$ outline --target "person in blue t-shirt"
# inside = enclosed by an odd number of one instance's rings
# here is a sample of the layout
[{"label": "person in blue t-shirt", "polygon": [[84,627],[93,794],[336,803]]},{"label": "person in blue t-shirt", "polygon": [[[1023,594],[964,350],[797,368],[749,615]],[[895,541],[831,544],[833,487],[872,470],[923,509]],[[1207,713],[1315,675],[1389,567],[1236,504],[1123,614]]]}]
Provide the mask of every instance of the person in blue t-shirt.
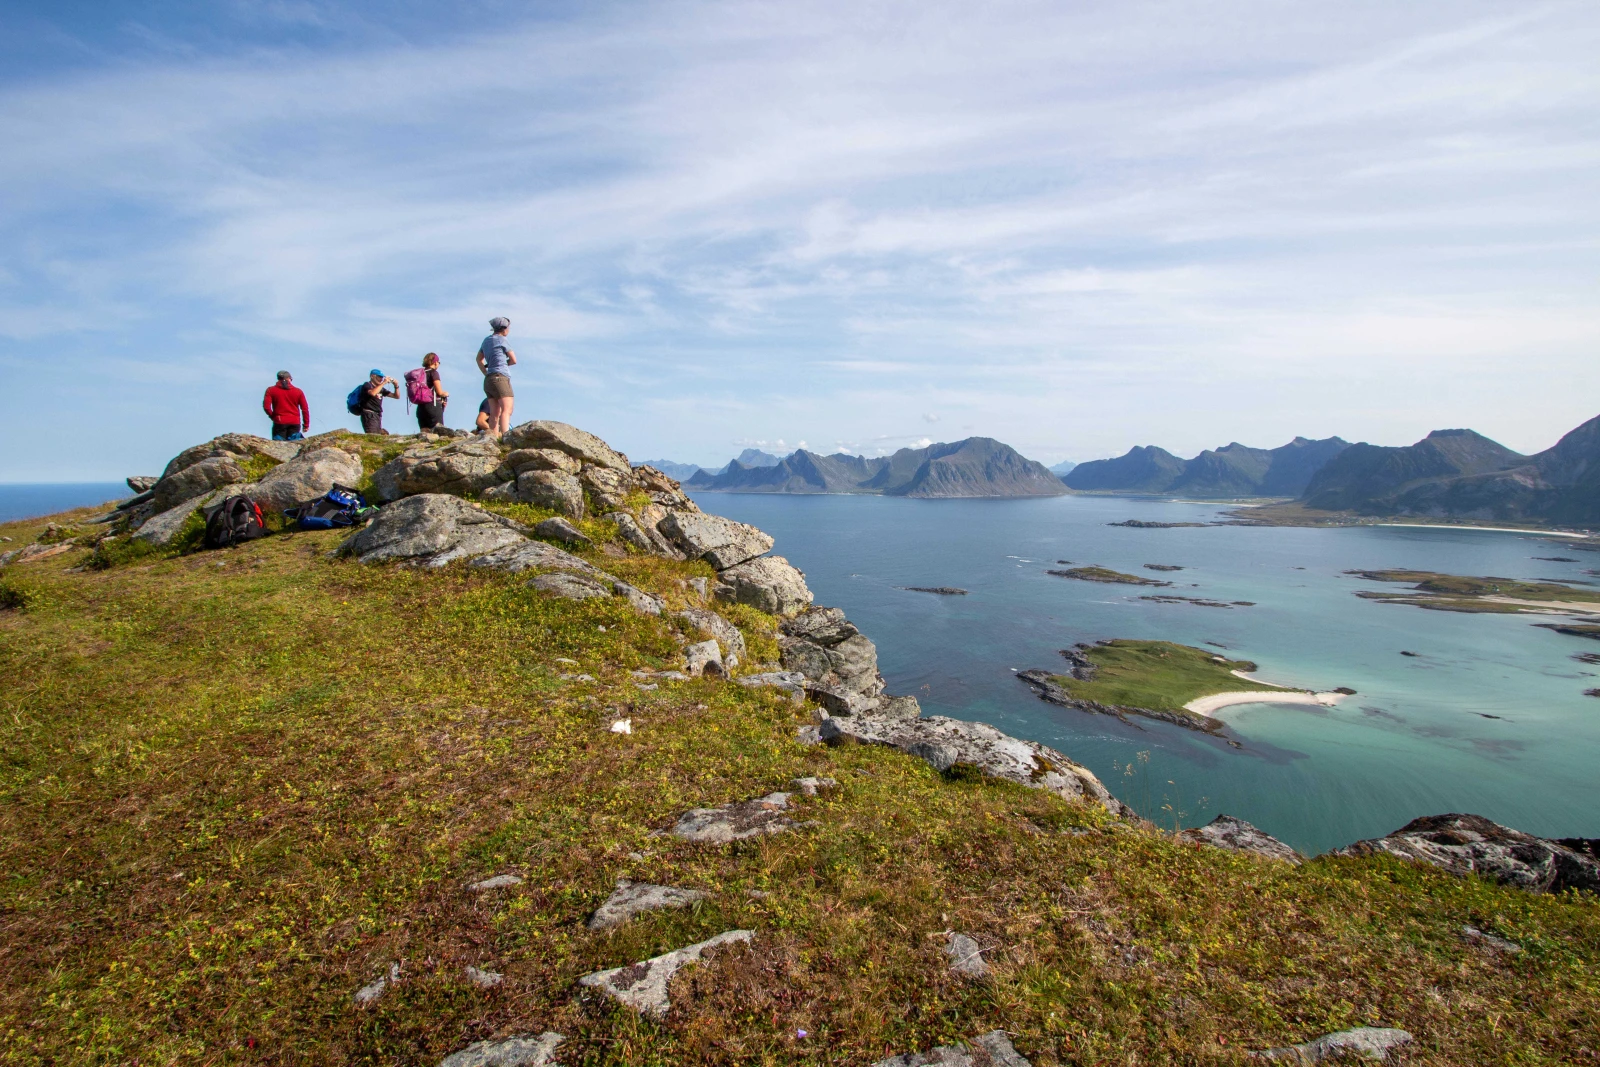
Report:
[{"label": "person in blue t-shirt", "polygon": [[507,338],[510,322],[506,317],[496,317],[490,320],[492,332],[482,343],[476,358],[477,365],[484,376],[484,391],[490,407],[488,434],[497,438],[509,429],[514,402],[512,387],[508,369],[517,362],[514,352],[510,349]]},{"label": "person in blue t-shirt", "polygon": [[485,399],[481,404],[476,419],[476,432],[481,433],[485,433],[489,430],[491,414],[491,400]]}]

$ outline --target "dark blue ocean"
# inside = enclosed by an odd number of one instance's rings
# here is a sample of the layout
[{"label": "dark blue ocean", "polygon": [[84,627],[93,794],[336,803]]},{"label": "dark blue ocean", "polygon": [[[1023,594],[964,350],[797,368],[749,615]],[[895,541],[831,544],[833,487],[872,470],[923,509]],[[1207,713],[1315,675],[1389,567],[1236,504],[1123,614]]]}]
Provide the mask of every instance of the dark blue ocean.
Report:
[{"label": "dark blue ocean", "polygon": [[52,514],[62,511],[126,498],[133,495],[124,482],[108,483],[66,483],[0,484],[0,523]]},{"label": "dark blue ocean", "polygon": [[[1299,848],[1314,852],[1394,830],[1418,815],[1470,811],[1540,835],[1600,837],[1600,699],[1582,695],[1600,681],[1574,654],[1600,651],[1600,643],[1537,628],[1535,617],[1437,612],[1358,599],[1357,588],[1384,588],[1344,574],[1347,569],[1412,568],[1472,575],[1593,580],[1600,554],[1576,550],[1554,538],[1467,530],[1367,526],[1339,529],[1216,527],[1143,530],[1106,525],[1119,520],[1206,521],[1220,514],[1215,505],[1082,496],[1026,500],[912,500],[872,497],[699,494],[702,508],[757,525],[777,538],[776,550],[804,571],[819,603],[840,606],[876,643],[891,691],[918,695],[926,712],[979,721],[1051,745],[1090,767],[1121,797],[1164,825],[1194,825],[1222,812],[1246,819]],[[1013,670],[1060,665],[1056,650],[1077,642],[1116,637],[1166,639],[1199,646],[1212,642],[1260,664],[1263,679],[1319,691],[1347,685],[1358,693],[1334,708],[1256,704],[1221,711],[1241,749],[1183,728],[1139,720],[1133,726],[1043,703],[1014,678]],[[1180,564],[1171,589],[1154,590],[1080,582],[1046,575],[1059,559],[1145,574],[1143,563]],[[1139,600],[1150,591],[1256,604],[1224,609]],[[951,597],[903,591],[907,585],[963,587],[970,595]],[[1546,562],[1539,556],[1567,556],[1579,563]]]}]

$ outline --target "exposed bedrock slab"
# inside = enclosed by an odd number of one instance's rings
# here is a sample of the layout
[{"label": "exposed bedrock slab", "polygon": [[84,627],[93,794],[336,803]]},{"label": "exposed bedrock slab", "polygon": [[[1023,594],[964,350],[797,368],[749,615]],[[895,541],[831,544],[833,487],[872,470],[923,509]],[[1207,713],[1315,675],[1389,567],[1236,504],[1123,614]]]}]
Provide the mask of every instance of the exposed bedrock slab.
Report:
[{"label": "exposed bedrock slab", "polygon": [[532,541],[523,539],[506,545],[473,560],[471,566],[517,573],[530,570],[559,570],[585,574],[611,581],[617,580],[576,555],[543,541]]},{"label": "exposed bedrock slab", "polygon": [[1213,821],[1201,827],[1184,830],[1177,835],[1178,839],[1239,852],[1245,852],[1298,864],[1304,859],[1297,851],[1245,821],[1220,813]]},{"label": "exposed bedrock slab", "polygon": [[204,495],[221,486],[245,482],[246,476],[234,457],[223,456],[203,459],[162,478],[154,487],[152,502],[157,512],[165,511],[187,501]]},{"label": "exposed bedrock slab", "polygon": [[565,518],[555,517],[538,522],[533,528],[533,536],[548,538],[584,548],[593,548],[593,542],[590,538]]},{"label": "exposed bedrock slab", "polygon": [[678,560],[685,559],[683,552],[671,543],[652,526],[646,525],[626,511],[614,511],[600,516],[605,520],[613,522],[617,527],[619,539],[643,553]]},{"label": "exposed bedrock slab", "polygon": [[582,460],[558,450],[543,448],[522,448],[513,451],[505,457],[504,466],[516,475],[532,470],[556,470],[571,474],[577,474],[582,466]]},{"label": "exposed bedrock slab", "polygon": [[548,1031],[536,1036],[516,1036],[490,1041],[480,1041],[446,1057],[439,1063],[438,1067],[550,1067],[556,1063],[554,1057],[556,1049],[565,1039],[561,1034]]},{"label": "exposed bedrock slab", "polygon": [[1600,893],[1600,861],[1560,843],[1504,827],[1484,817],[1470,814],[1446,814],[1419,818],[1383,838],[1359,841],[1334,852],[1346,856],[1388,855],[1432,865],[1456,875],[1477,874],[1534,892],[1559,892],[1570,888]]},{"label": "exposed bedrock slab", "polygon": [[326,447],[300,454],[272,469],[257,482],[249,494],[265,510],[281,511],[300,503],[320,499],[337,484],[353,488],[364,474],[360,458],[342,449]]},{"label": "exposed bedrock slab", "polygon": [[553,572],[539,575],[529,581],[528,585],[542,592],[573,600],[608,598],[612,595],[610,586],[587,575],[564,572]]},{"label": "exposed bedrock slab", "polygon": [[623,472],[607,467],[588,464],[583,467],[579,476],[581,483],[601,511],[610,511],[625,507],[627,498],[637,487],[631,471]]},{"label": "exposed bedrock slab", "polygon": [[704,634],[717,640],[724,652],[743,658],[746,652],[746,643],[741,632],[731,621],[716,613],[707,609],[692,607],[675,613],[678,617],[683,618]]},{"label": "exposed bedrock slab", "polygon": [[457,559],[471,558],[526,541],[524,527],[449,494],[421,494],[407,497],[383,507],[368,525],[342,544],[339,551],[366,564],[390,561],[407,561],[438,567]]},{"label": "exposed bedrock slab", "polygon": [[753,526],[718,516],[672,509],[657,524],[658,531],[680,548],[689,559],[704,559],[720,572],[761,556],[772,548],[774,541],[772,537]]},{"label": "exposed bedrock slab", "polygon": [[1402,1029],[1364,1027],[1329,1034],[1304,1043],[1252,1053],[1252,1058],[1300,1064],[1312,1064],[1335,1060],[1342,1061],[1353,1059],[1386,1061],[1390,1051],[1411,1042],[1414,1036]]},{"label": "exposed bedrock slab", "polygon": [[693,809],[681,815],[669,832],[686,841],[719,844],[783,832],[795,828],[797,824],[789,817],[789,793],[775,792],[762,797],[708,809]]},{"label": "exposed bedrock slab", "polygon": [[[267,455],[281,462],[294,458],[302,448],[302,442],[282,442],[247,434],[225,434],[184,450],[171,459],[160,476],[144,488],[151,488],[159,481],[203,460],[222,457],[238,459],[260,454]],[[130,480],[130,488],[135,488]]]},{"label": "exposed bedrock slab", "polygon": [[745,604],[772,615],[784,616],[805,610],[812,603],[813,595],[806,584],[803,574],[782,556],[768,555],[739,564],[721,572],[715,590],[716,598],[729,602]]},{"label": "exposed bedrock slab", "polygon": [[780,625],[779,647],[782,665],[785,669],[799,672],[823,686],[834,687],[869,697],[875,697],[884,691],[884,681],[879,671],[875,644],[846,619],[838,608],[814,607],[786,620]]},{"label": "exposed bedrock slab", "polygon": [[567,424],[548,420],[535,420],[510,428],[504,436],[501,443],[512,450],[531,449],[552,449],[577,458],[582,462],[629,473],[632,469],[625,455],[613,449],[597,436]]},{"label": "exposed bedrock slab", "polygon": [[579,979],[581,985],[597,989],[621,1003],[643,1014],[658,1017],[664,1016],[671,1007],[668,993],[670,981],[680,969],[700,960],[705,953],[731,944],[751,941],[755,934],[749,930],[731,930],[705,941],[624,967],[591,973]]},{"label": "exposed bedrock slab", "polygon": [[872,1067],[971,1067],[1031,1067],[1031,1062],[1017,1052],[1004,1031],[997,1030],[975,1037],[971,1043],[937,1047],[928,1052],[902,1054],[877,1061]]},{"label": "exposed bedrock slab", "polygon": [[474,437],[437,449],[408,452],[379,468],[373,475],[373,489],[378,500],[386,502],[414,495],[435,493],[459,495],[480,492],[500,482],[501,453],[498,445],[490,439]]},{"label": "exposed bedrock slab", "polygon": [[1056,793],[1064,798],[1097,804],[1118,815],[1131,813],[1106,788],[1093,773],[1052,748],[1006,735],[992,726],[937,716],[913,719],[891,719],[868,714],[829,718],[821,724],[821,738],[832,743],[847,737],[861,743],[887,745],[923,759],[941,773],[958,764],[968,765],[989,776]]},{"label": "exposed bedrock slab", "polygon": [[589,930],[606,930],[621,925],[637,915],[650,911],[686,907],[705,899],[708,895],[701,891],[619,879],[616,888],[607,900],[595,911],[588,923]]},{"label": "exposed bedrock slab", "polygon": [[527,470],[516,477],[513,499],[536,506],[554,510],[570,518],[582,518],[586,512],[582,485],[576,476],[559,470]]},{"label": "exposed bedrock slab", "polygon": [[190,499],[172,508],[152,516],[139,525],[133,539],[161,546],[169,544],[195,511],[211,506],[236,493],[248,494],[252,487],[248,485],[227,485]]}]

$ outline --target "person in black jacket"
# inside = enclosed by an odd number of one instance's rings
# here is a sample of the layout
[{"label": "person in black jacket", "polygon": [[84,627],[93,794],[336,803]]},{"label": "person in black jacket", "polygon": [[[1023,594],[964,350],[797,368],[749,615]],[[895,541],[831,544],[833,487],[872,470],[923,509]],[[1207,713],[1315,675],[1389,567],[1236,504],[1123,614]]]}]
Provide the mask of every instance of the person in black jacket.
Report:
[{"label": "person in black jacket", "polygon": [[385,376],[381,370],[374,368],[369,373],[369,382],[362,388],[359,404],[363,433],[382,435],[387,433],[382,424],[382,402],[384,398],[399,398],[398,383],[395,379]]}]

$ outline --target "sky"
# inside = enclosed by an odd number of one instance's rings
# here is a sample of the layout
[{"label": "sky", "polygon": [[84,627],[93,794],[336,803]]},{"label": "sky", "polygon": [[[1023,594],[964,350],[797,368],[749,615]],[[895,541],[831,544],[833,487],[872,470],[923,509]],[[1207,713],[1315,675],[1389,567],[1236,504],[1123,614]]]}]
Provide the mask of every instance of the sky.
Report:
[{"label": "sky", "polygon": [[[397,377],[437,350],[457,425],[469,425],[482,391],[472,357],[495,314],[511,318],[517,418],[555,418],[594,431],[632,456],[719,465],[746,446],[878,454],[929,441],[991,435],[1046,463],[1107,457],[1149,443],[1186,455],[1233,441],[1270,448],[1299,435],[1407,445],[1436,428],[1467,426],[1530,453],[1600,411],[1600,5],[1385,1],[843,2],[324,3],[308,0],[127,3],[9,0],[0,11],[0,361],[10,398],[0,429],[0,482],[99,480],[157,471],[177,450],[225,431],[266,432],[260,393],[286,368],[309,395],[314,431],[357,426],[342,400],[373,366]],[[415,429],[402,404],[390,402],[386,425]]]}]

